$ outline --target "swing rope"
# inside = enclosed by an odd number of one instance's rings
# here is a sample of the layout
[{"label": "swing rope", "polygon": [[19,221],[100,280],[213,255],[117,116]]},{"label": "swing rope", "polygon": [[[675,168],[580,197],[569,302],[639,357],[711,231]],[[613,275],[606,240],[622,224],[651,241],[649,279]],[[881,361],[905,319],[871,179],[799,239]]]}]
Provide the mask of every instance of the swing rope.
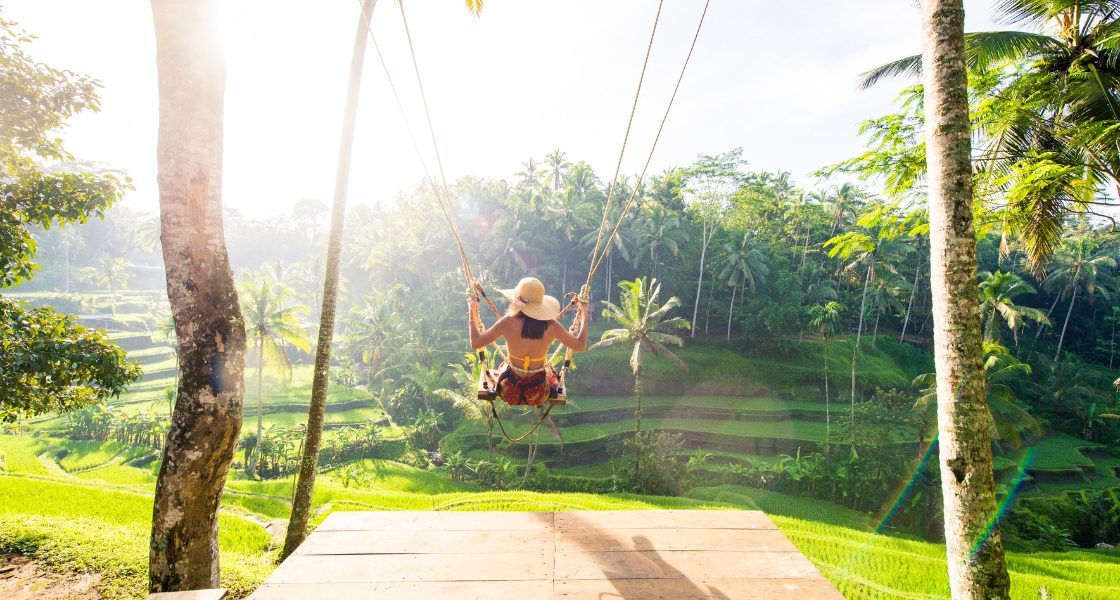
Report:
[{"label": "swing rope", "polygon": [[[624,158],[662,11],[664,0],[660,0],[649,39],[615,171],[611,181],[591,258],[591,264],[586,282],[556,317],[560,318],[579,302],[588,302],[590,285],[602,262],[608,255],[630,208],[635,202],[691,58],[708,11],[710,0],[706,1],[688,52],[641,173],[610,234],[604,242],[603,237],[608,228],[614,191],[618,183]],[[494,314],[500,318],[501,313],[474,277],[457,225],[437,139],[403,2],[397,2],[423,107],[439,175],[438,184],[428,169],[411,128],[405,118],[406,127],[428,182],[435,193],[437,206],[448,225],[457,248],[469,294],[481,296]],[[506,439],[515,443],[523,440],[537,431],[552,409],[551,403],[529,431],[517,437],[511,437],[507,432],[497,410],[495,400],[489,400],[492,414]],[[403,118],[405,112],[375,39],[374,45]],[[495,342],[494,346],[505,361],[510,363],[508,350]],[[574,351],[567,347],[563,372],[567,371]],[[547,363],[554,365],[562,346],[552,353]],[[477,312],[474,317],[476,327],[485,328]],[[575,332],[580,322],[576,316],[569,330]],[[484,351],[480,351],[481,367],[486,368]],[[373,33],[367,23],[367,30],[373,39]]]}]

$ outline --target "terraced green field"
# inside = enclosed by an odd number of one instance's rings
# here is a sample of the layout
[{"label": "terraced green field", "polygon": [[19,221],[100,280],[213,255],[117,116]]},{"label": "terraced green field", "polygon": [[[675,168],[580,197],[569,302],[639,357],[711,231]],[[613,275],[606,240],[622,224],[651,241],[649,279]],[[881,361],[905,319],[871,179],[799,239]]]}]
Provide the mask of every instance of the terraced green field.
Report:
[{"label": "terraced green field", "polygon": [[[873,533],[874,523],[865,515],[828,503],[732,485],[692,490],[687,498],[644,497],[631,495],[544,494],[515,491],[482,492],[468,485],[453,483],[440,472],[423,471],[388,461],[364,460],[352,465],[362,478],[359,483],[343,486],[334,471],[321,476],[314,499],[320,521],[330,510],[530,510],[534,511],[672,508],[759,508],[767,512],[780,528],[848,598],[943,598],[948,594],[942,545]],[[154,473],[150,468],[109,465],[84,472],[78,477],[45,467],[38,456],[55,456],[67,448],[85,464],[114,454],[114,445],[80,444],[46,438],[0,436],[0,451],[7,469],[0,477],[0,551],[17,551],[35,556],[46,567],[62,570],[93,570],[102,572],[106,598],[143,598]],[[230,478],[224,498],[221,531],[223,582],[242,598],[272,570],[275,543],[260,525],[288,517],[291,480],[261,482]],[[1057,553],[1009,553],[1014,599],[1038,598],[1043,586],[1051,598],[1104,599],[1120,584],[1120,559],[1101,550]]]}]

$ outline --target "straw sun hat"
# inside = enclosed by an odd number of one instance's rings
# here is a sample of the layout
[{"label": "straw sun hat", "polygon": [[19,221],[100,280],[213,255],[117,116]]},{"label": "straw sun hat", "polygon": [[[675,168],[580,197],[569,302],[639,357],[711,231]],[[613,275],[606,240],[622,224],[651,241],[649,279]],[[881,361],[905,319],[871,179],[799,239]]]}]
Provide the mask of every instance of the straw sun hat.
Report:
[{"label": "straw sun hat", "polygon": [[539,279],[531,277],[522,278],[514,289],[499,289],[498,291],[508,299],[513,307],[529,317],[540,320],[551,320],[556,318],[560,311],[560,303],[555,297],[546,295],[544,287]]}]

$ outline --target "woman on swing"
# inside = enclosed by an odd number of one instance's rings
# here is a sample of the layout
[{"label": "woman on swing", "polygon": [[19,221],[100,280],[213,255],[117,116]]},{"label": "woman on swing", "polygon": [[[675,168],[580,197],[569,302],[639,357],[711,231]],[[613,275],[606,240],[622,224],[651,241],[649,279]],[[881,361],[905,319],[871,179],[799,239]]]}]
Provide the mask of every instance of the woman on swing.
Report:
[{"label": "woman on swing", "polygon": [[585,302],[577,302],[580,324],[578,336],[571,334],[557,319],[560,313],[560,302],[554,297],[546,295],[543,284],[537,278],[527,277],[522,279],[514,289],[498,290],[511,302],[506,314],[486,331],[479,331],[479,299],[477,294],[471,294],[469,319],[471,347],[476,350],[495,342],[500,337],[505,337],[510,361],[501,366],[496,391],[508,404],[539,406],[548,400],[550,391],[558,385],[557,375],[551,365],[546,364],[551,343],[555,340],[579,353],[587,349],[588,313]]}]

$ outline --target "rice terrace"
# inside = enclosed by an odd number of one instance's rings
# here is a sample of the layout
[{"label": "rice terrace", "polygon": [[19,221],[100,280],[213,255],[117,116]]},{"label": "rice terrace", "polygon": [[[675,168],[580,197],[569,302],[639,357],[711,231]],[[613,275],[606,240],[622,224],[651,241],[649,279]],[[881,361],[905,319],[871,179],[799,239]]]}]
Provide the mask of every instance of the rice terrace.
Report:
[{"label": "rice terrace", "polygon": [[950,0],[778,3],[701,0],[566,1],[264,0],[0,0],[0,599],[382,599],[1115,599],[1120,587],[1120,1]]}]

